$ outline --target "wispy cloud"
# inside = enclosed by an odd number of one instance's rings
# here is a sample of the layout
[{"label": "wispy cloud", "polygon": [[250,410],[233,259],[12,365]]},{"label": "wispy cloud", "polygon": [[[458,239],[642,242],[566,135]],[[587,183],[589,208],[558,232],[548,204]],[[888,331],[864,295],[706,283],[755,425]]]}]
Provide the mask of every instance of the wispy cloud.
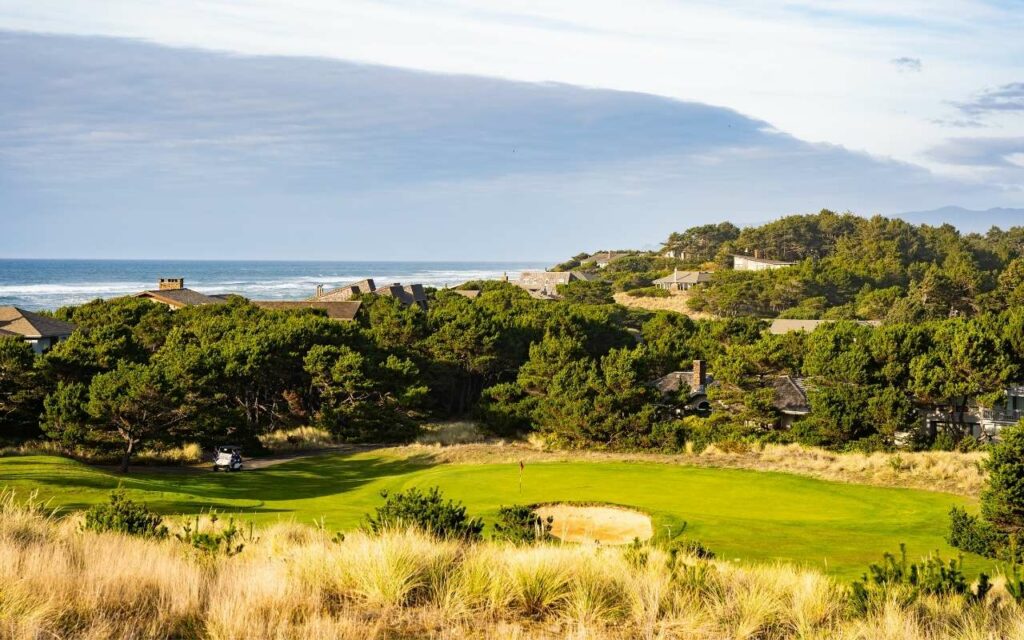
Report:
[{"label": "wispy cloud", "polygon": [[890,61],[900,72],[919,72],[923,70],[922,61],[918,58],[902,56],[902,57],[895,58]]},{"label": "wispy cloud", "polygon": [[1013,82],[994,88],[984,90],[968,101],[954,103],[963,113],[976,116],[986,114],[1014,112],[1024,112],[1024,82]]}]

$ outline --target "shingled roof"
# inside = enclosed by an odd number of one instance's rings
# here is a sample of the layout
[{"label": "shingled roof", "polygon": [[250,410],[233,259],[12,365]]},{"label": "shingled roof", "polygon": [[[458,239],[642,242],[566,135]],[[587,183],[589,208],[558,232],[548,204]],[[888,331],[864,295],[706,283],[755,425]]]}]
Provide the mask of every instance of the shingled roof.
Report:
[{"label": "shingled roof", "polygon": [[214,296],[205,294],[186,288],[176,289],[149,290],[138,293],[134,297],[148,298],[160,302],[167,304],[173,307],[181,307],[198,305],[221,304],[226,301],[224,296]]},{"label": "shingled roof", "polygon": [[18,335],[24,338],[33,339],[52,337],[66,337],[75,331],[76,325],[21,309],[13,306],[0,306],[0,331],[8,335]]},{"label": "shingled roof", "polygon": [[804,415],[810,412],[810,408],[805,385],[803,379],[787,375],[777,377],[774,381],[774,393],[773,406],[783,413],[794,415]]},{"label": "shingled roof", "polygon": [[701,284],[711,282],[713,278],[712,272],[702,271],[680,271],[676,270],[671,274],[653,281],[654,284]]},{"label": "shingled roof", "polygon": [[361,301],[251,301],[255,305],[266,310],[287,310],[311,308],[325,310],[328,318],[341,321],[353,321],[361,305]]}]

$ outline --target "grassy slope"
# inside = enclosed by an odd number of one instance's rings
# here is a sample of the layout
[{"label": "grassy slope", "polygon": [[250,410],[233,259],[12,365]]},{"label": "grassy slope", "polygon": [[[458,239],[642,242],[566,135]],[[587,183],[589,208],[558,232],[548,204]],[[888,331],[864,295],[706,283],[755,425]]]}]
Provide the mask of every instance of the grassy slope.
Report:
[{"label": "grassy slope", "polygon": [[[684,520],[689,523],[687,532],[727,559],[785,560],[821,567],[846,578],[858,575],[868,563],[904,541],[913,557],[938,549],[947,557],[955,554],[942,541],[948,509],[966,499],[946,494],[835,483],[786,474],[641,463],[528,463],[521,495],[517,464],[433,465],[423,459],[401,459],[374,453],[351,455],[328,455],[237,474],[154,474],[123,477],[56,457],[14,457],[0,459],[0,485],[10,485],[22,493],[36,489],[55,506],[77,509],[105,499],[108,490],[120,484],[155,509],[165,513],[195,512],[213,507],[223,512],[245,512],[260,522],[282,518],[310,522],[321,517],[330,528],[346,529],[356,526],[364,513],[380,503],[379,490],[439,484],[448,496],[464,501],[472,513],[490,518],[501,504],[553,501],[599,501],[634,506],[652,514],[657,533],[678,532]],[[981,560],[969,559],[969,568],[981,568]]]}]

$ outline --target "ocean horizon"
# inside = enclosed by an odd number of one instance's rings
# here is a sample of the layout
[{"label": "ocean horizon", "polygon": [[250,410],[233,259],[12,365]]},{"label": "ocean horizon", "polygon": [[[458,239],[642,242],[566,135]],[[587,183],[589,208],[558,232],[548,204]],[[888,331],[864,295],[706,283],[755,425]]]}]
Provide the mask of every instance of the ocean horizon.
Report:
[{"label": "ocean horizon", "polygon": [[273,300],[304,299],[314,295],[317,285],[337,286],[371,277],[379,284],[398,282],[405,284],[419,283],[431,287],[454,287],[468,280],[500,278],[504,273],[512,275],[521,270],[547,268],[551,263],[536,261],[339,261],[177,260],[0,259],[0,305],[12,305],[31,310],[52,310],[64,306],[81,304],[97,298],[113,298],[155,288],[160,277],[184,277],[186,287],[208,294],[235,293],[251,299]]}]

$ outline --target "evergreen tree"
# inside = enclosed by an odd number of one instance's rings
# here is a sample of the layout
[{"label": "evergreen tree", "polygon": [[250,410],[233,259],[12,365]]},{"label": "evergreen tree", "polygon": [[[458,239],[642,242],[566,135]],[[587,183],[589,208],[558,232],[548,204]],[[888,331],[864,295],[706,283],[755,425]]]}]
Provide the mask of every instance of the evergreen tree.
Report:
[{"label": "evergreen tree", "polygon": [[983,518],[1004,532],[1015,533],[1024,530],[1024,423],[1000,431],[1000,442],[992,448],[989,459],[986,464],[989,475],[988,485],[981,495],[981,510]]}]

